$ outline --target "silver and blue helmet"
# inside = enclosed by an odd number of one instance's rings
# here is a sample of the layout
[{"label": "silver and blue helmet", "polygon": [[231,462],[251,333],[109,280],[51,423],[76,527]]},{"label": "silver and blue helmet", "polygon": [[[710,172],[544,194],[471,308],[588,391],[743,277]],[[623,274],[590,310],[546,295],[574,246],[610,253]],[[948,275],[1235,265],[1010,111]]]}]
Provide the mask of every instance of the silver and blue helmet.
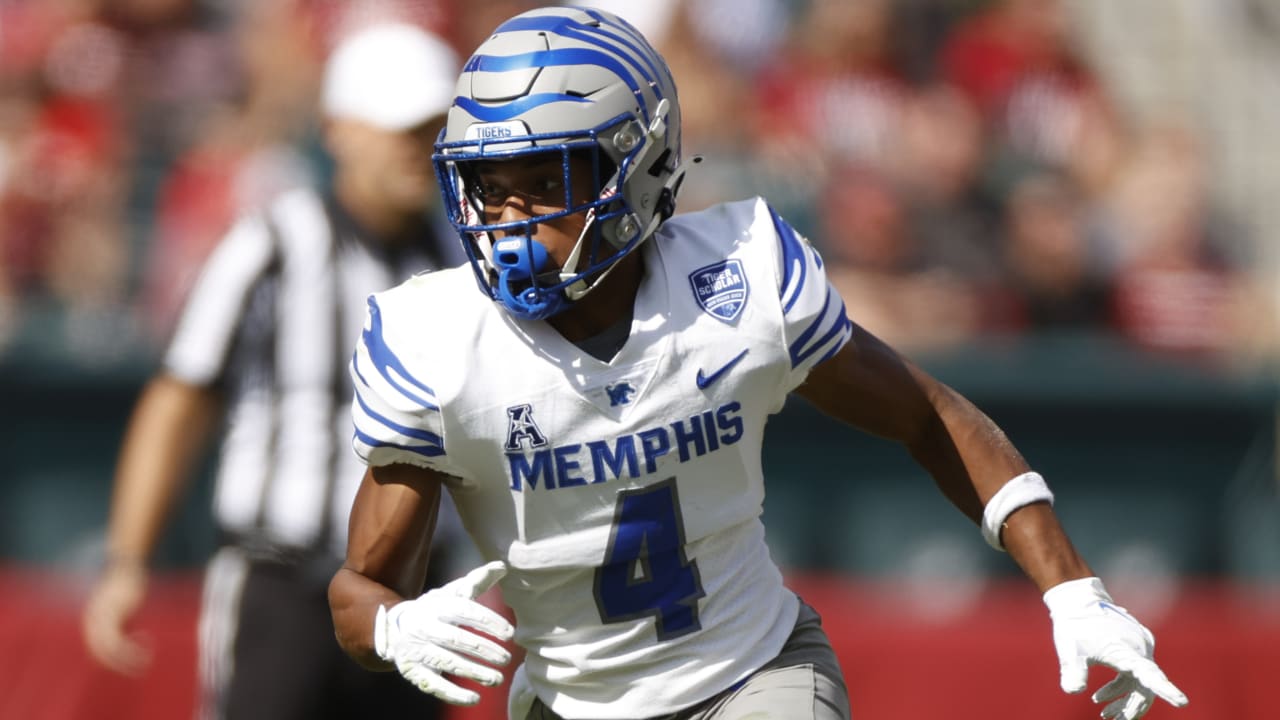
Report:
[{"label": "silver and blue helmet", "polygon": [[[504,22],[464,65],[444,132],[436,144],[434,160],[449,219],[462,238],[481,289],[517,318],[544,319],[559,313],[590,291],[618,261],[642,244],[673,211],[681,177],[680,116],[675,86],[666,62],[633,25],[610,13],[586,8],[553,7],[526,12]],[[514,222],[485,224],[478,192],[471,182],[468,163],[518,158],[538,154],[558,154],[565,174],[565,211]],[[548,268],[548,252],[533,236],[537,224],[576,213],[586,214],[586,227],[564,269]],[[589,156],[597,191],[589,201],[574,203],[569,190],[570,156]],[[495,231],[505,235],[495,246]]]}]

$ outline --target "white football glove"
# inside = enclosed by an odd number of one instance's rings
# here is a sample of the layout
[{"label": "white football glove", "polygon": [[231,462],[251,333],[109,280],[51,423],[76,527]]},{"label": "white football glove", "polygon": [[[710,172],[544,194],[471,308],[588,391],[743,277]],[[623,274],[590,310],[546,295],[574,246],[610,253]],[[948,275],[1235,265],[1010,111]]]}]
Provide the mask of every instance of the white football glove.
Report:
[{"label": "white football glove", "polygon": [[527,677],[526,665],[522,662],[513,673],[508,696],[508,707],[507,716],[508,720],[526,720],[536,699],[536,695]]},{"label": "white football glove", "polygon": [[390,608],[380,606],[375,618],[374,633],[374,648],[379,657],[395,664],[400,674],[422,691],[454,705],[474,705],[480,700],[478,693],[458,686],[443,676],[447,674],[473,680],[487,686],[495,686],[502,682],[503,674],[498,670],[475,661],[467,656],[498,666],[506,665],[511,659],[510,653],[497,643],[465,628],[473,628],[505,641],[513,636],[514,628],[505,618],[475,600],[505,575],[508,567],[501,561],[494,561],[473,570],[466,575],[413,599],[398,603]]},{"label": "white football glove", "polygon": [[1061,668],[1061,688],[1068,693],[1078,693],[1086,688],[1089,665],[1104,665],[1118,671],[1118,676],[1095,692],[1092,698],[1095,703],[1109,702],[1100,714],[1104,719],[1135,720],[1145,715],[1157,695],[1178,708],[1188,703],[1186,695],[1173,685],[1153,660],[1154,639],[1153,634],[1123,608],[1115,604],[1097,577],[1066,581],[1051,588],[1042,596],[1053,621],[1053,637]]}]

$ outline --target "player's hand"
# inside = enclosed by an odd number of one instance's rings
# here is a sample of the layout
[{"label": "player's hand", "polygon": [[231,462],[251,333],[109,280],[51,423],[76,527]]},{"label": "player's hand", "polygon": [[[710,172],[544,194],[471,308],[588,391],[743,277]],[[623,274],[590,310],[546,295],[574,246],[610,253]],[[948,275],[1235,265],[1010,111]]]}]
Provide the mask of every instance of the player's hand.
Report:
[{"label": "player's hand", "polygon": [[151,651],[126,632],[126,626],[141,605],[145,597],[148,575],[146,568],[139,564],[129,563],[110,563],[91,592],[82,616],[82,634],[90,655],[105,667],[123,674],[137,676],[145,670],[151,659]]},{"label": "player's hand", "polygon": [[495,560],[472,571],[466,575],[415,599],[398,603],[389,609],[381,605],[375,618],[374,647],[380,658],[394,663],[401,674],[422,691],[455,705],[475,705],[479,700],[479,693],[458,686],[443,676],[450,675],[470,679],[487,686],[497,686],[504,678],[499,670],[471,659],[475,658],[491,665],[501,666],[511,661],[510,653],[499,644],[466,628],[472,628],[503,640],[511,639],[514,629],[504,617],[474,599],[507,574],[506,564]]},{"label": "player's hand", "polygon": [[1053,624],[1053,637],[1061,668],[1061,688],[1068,693],[1078,693],[1086,688],[1089,665],[1103,665],[1118,671],[1118,676],[1095,692],[1092,699],[1096,703],[1108,703],[1100,714],[1104,719],[1135,720],[1145,715],[1157,695],[1178,708],[1188,703],[1186,695],[1173,685],[1153,660],[1154,639],[1153,634],[1123,608],[1115,605],[1097,577],[1069,581],[1055,586],[1045,593],[1044,600],[1050,611]]}]

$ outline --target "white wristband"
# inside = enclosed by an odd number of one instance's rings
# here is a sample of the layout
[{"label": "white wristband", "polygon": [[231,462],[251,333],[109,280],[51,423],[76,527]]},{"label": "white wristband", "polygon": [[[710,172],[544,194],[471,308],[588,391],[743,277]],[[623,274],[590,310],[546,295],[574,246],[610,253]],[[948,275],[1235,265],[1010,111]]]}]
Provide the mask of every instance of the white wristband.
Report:
[{"label": "white wristband", "polygon": [[1042,476],[1035,472],[1027,472],[1011,479],[988,501],[984,509],[982,524],[982,534],[987,543],[997,550],[1005,551],[1000,536],[1007,517],[1022,506],[1046,500],[1051,506],[1054,498]]}]

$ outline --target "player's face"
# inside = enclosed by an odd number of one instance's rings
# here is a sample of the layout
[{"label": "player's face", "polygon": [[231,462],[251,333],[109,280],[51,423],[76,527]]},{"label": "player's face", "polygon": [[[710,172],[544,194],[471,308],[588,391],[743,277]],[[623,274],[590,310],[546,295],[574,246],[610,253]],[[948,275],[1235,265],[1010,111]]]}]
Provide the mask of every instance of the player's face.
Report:
[{"label": "player's face", "polygon": [[[567,195],[561,154],[549,153],[506,161],[477,163],[475,167],[477,189],[483,204],[484,222],[493,224],[524,221],[529,218],[564,211],[567,196],[575,206],[588,202],[595,191],[591,163],[587,158],[572,157],[570,161],[569,186]],[[533,225],[532,236],[546,248],[555,267],[562,268],[583,230],[586,220],[584,213],[574,214]],[[500,237],[521,232],[517,230],[495,233]]]}]

